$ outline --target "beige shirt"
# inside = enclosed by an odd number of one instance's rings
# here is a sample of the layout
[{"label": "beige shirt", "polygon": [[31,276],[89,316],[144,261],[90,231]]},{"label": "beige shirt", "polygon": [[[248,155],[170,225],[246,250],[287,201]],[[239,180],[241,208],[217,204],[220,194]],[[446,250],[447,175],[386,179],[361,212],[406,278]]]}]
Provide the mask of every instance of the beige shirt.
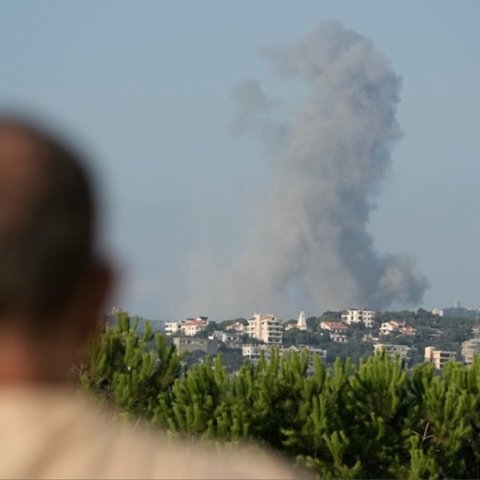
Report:
[{"label": "beige shirt", "polygon": [[16,479],[43,478],[74,479],[105,479],[150,478],[175,479],[284,479],[299,478],[299,472],[295,472],[281,460],[258,449],[207,449],[187,443],[173,442],[158,434],[144,432],[127,425],[121,426],[100,413],[95,405],[89,403],[66,389],[38,387],[0,388],[0,478]]}]

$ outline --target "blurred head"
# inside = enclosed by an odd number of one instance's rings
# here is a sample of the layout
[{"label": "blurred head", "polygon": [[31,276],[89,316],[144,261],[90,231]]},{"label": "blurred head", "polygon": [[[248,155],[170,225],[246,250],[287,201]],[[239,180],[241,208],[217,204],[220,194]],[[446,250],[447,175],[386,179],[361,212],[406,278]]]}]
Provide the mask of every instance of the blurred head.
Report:
[{"label": "blurred head", "polygon": [[23,121],[0,117],[0,329],[18,327],[37,335],[65,328],[72,319],[74,309],[80,314],[93,316],[100,307],[107,290],[106,271],[101,266],[94,254],[95,218],[94,204],[89,179],[75,151],[38,127]]}]

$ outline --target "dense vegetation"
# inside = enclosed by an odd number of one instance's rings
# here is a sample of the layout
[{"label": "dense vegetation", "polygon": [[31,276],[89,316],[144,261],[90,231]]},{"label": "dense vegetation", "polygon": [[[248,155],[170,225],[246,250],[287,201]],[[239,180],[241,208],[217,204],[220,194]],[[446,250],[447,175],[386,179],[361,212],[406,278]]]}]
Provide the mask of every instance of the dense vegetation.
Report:
[{"label": "dense vegetation", "polygon": [[147,422],[175,433],[204,440],[234,442],[249,439],[281,451],[295,462],[311,467],[323,478],[480,478],[480,361],[468,367],[453,362],[440,374],[436,374],[431,365],[418,365],[410,372],[399,360],[394,361],[384,356],[369,357],[356,365],[348,361],[337,360],[332,366],[326,366],[317,358],[310,372],[307,355],[293,354],[281,358],[274,353],[267,362],[264,358],[256,365],[245,363],[235,375],[228,374],[220,357],[184,368],[181,359],[160,334],[153,335],[148,328],[140,335],[136,334],[126,315],[120,315],[118,325],[101,333],[95,341],[77,375],[81,387],[97,392],[104,402],[119,407],[129,416],[142,418]]}]

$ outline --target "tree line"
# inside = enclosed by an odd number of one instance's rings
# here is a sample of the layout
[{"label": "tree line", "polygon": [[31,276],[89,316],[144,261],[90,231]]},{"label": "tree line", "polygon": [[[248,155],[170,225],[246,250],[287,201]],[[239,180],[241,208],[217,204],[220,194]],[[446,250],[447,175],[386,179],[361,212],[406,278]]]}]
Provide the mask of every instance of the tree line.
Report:
[{"label": "tree line", "polygon": [[150,425],[169,430],[172,434],[209,442],[255,442],[281,452],[294,463],[312,469],[322,478],[480,478],[480,361],[468,367],[452,361],[442,372],[435,372],[433,365],[423,364],[409,371],[399,359],[393,360],[383,355],[369,356],[357,364],[339,359],[332,365],[325,365],[317,356],[311,365],[307,353],[294,353],[281,357],[274,352],[267,361],[264,357],[256,364],[247,362],[234,374],[228,374],[220,357],[187,367],[163,335],[152,333],[148,325],[140,335],[126,314],[121,314],[115,327],[100,332],[83,361],[73,372],[79,387],[94,392],[107,407],[116,406],[124,416],[141,419]]}]

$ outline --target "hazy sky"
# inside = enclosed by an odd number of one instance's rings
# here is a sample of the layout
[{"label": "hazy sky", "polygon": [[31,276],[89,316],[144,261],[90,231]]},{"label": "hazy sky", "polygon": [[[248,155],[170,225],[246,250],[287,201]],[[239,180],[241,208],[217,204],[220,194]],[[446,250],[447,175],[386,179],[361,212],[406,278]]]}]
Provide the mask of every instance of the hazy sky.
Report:
[{"label": "hazy sky", "polygon": [[[204,314],[218,320],[214,305],[210,311],[198,311],[186,301],[192,290],[191,263],[200,255],[212,257],[221,265],[236,256],[255,217],[256,207],[273,183],[267,151],[255,138],[231,135],[236,108],[232,91],[247,78],[255,78],[273,96],[293,101],[304,94],[304,85],[278,79],[268,68],[258,51],[263,47],[289,45],[302,38],[324,20],[335,19],[369,39],[388,58],[395,73],[403,78],[397,117],[404,136],[392,149],[392,168],[374,201],[377,206],[367,226],[377,253],[410,254],[431,283],[422,303],[409,308],[449,306],[459,299],[465,307],[479,305],[480,233],[478,183],[480,176],[479,140],[480,82],[480,1],[467,1],[286,1],[282,0],[242,1],[16,1],[0,1],[0,101],[2,106],[30,111],[75,137],[91,155],[93,169],[98,173],[105,209],[105,244],[122,280],[114,302],[133,313],[156,319],[173,319]],[[231,317],[252,315],[256,305],[246,305],[243,311],[231,311]],[[298,308],[272,312],[284,318],[305,307],[299,299]],[[307,316],[322,313],[309,310]]]}]

